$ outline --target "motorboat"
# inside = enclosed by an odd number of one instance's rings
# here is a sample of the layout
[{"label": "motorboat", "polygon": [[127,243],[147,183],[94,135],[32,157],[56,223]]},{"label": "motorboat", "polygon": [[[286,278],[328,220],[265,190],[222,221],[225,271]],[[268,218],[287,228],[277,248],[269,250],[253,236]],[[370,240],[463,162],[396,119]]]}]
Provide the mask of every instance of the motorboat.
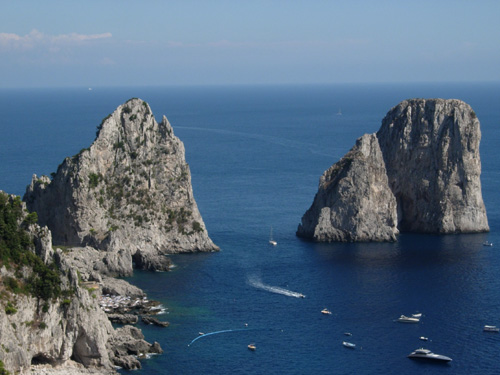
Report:
[{"label": "motorboat", "polygon": [[422,317],[422,313],[415,313],[417,314],[412,314],[412,317],[415,318],[421,318]]},{"label": "motorboat", "polygon": [[356,345],[352,343],[344,341],[343,340],[342,345],[345,347],[351,349],[355,349]]},{"label": "motorboat", "polygon": [[400,318],[397,319],[398,322],[405,323],[419,323],[420,319],[415,317],[408,317],[404,315],[401,315]]},{"label": "motorboat", "polygon": [[483,329],[483,331],[488,332],[494,332],[498,333],[500,330],[500,328],[496,327],[497,326],[485,325]]},{"label": "motorboat", "polygon": [[489,242],[490,241],[485,241],[484,243],[483,241],[483,246],[493,246],[493,243]]},{"label": "motorboat", "polygon": [[306,296],[305,295],[300,293],[299,296],[299,298],[306,298]]},{"label": "motorboat", "polygon": [[428,338],[423,336],[419,337],[419,339],[423,341],[428,341]]},{"label": "motorboat", "polygon": [[254,344],[249,344],[248,347],[249,350],[255,351],[256,349],[256,345]]},{"label": "motorboat", "polygon": [[410,354],[409,353],[408,358],[415,359],[422,359],[435,361],[444,362],[449,362],[453,360],[449,357],[443,355],[437,354],[436,354],[427,349],[421,348],[417,349]]},{"label": "motorboat", "polygon": [[273,239],[273,235],[272,226],[270,230],[270,235],[269,244],[273,245],[271,246],[276,246],[277,244],[278,243],[274,240]]},{"label": "motorboat", "polygon": [[321,309],[321,313],[327,315],[331,315],[332,313],[326,308],[325,307],[322,311]]},{"label": "motorboat", "polygon": [[344,335],[347,336],[352,336],[352,333],[348,332],[344,332]]}]

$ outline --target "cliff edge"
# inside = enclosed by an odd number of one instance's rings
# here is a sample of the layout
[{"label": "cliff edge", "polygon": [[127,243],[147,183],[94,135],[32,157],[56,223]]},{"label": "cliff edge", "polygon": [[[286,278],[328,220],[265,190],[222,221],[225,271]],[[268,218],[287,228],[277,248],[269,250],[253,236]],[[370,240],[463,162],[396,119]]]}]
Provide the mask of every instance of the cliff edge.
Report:
[{"label": "cliff edge", "polygon": [[133,261],[138,268],[157,270],[167,269],[169,265],[165,254],[202,251],[218,251],[217,247],[209,237],[193,195],[189,166],[186,162],[183,143],[174,135],[172,128],[165,115],[160,123],[156,121],[148,104],[142,100],[134,98],[121,105],[99,125],[96,138],[92,145],[74,156],[65,159],[51,179],[46,176],[38,177],[34,175],[23,198],[30,211],[37,212],[40,225],[46,225],[52,232],[54,244],[69,246],[90,246],[107,252],[101,270],[107,268],[110,274],[126,275],[131,273]]},{"label": "cliff edge", "polygon": [[469,105],[459,100],[429,99],[413,99],[401,102],[387,113],[378,132],[358,139],[357,144],[342,159],[327,170],[321,178],[318,191],[311,207],[304,215],[296,235],[323,242],[338,241],[394,241],[398,232],[435,233],[469,233],[490,231],[482,197],[480,180],[481,168],[479,145],[481,136],[480,125],[475,113]]}]

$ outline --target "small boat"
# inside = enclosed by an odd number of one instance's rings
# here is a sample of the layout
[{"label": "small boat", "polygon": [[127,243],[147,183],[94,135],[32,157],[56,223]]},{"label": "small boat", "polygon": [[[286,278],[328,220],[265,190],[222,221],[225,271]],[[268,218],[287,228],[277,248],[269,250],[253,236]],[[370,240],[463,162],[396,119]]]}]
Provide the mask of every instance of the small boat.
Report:
[{"label": "small boat", "polygon": [[419,337],[419,339],[423,341],[428,341],[428,338],[423,336]]},{"label": "small boat", "polygon": [[300,293],[299,296],[299,298],[305,298],[306,296],[305,295]]},{"label": "small boat", "polygon": [[352,333],[348,332],[344,332],[344,335],[347,336],[352,336]]},{"label": "small boat", "polygon": [[269,244],[273,245],[271,246],[276,246],[277,244],[278,243],[274,240],[273,239],[273,233],[272,228],[271,226],[270,233],[270,237]]},{"label": "small boat", "polygon": [[409,353],[408,358],[415,359],[421,359],[437,361],[444,362],[449,362],[453,360],[449,357],[442,355],[433,353],[429,350],[428,349],[420,348],[421,349],[417,349],[410,354]]},{"label": "small boat", "polygon": [[342,344],[344,347],[352,349],[355,349],[356,345],[352,343],[344,341],[343,340]]},{"label": "small boat", "polygon": [[493,243],[489,242],[490,241],[485,241],[484,243],[483,241],[483,246],[493,246]]},{"label": "small boat", "polygon": [[412,314],[412,317],[415,318],[421,318],[422,317],[422,313],[415,313],[417,314]]},{"label": "small boat", "polygon": [[397,319],[397,322],[404,323],[419,323],[419,318],[412,317],[408,317],[404,315],[401,315],[400,318]]},{"label": "small boat", "polygon": [[200,335],[198,336],[201,336],[205,334],[202,332],[197,333]]},{"label": "small boat", "polygon": [[255,351],[256,349],[256,345],[254,344],[249,344],[248,347],[249,350]]},{"label": "small boat", "polygon": [[322,311],[321,309],[321,313],[327,315],[331,315],[332,313],[326,308],[325,307]]},{"label": "small boat", "polygon": [[485,325],[483,329],[483,331],[488,332],[494,332],[498,333],[500,330],[500,328],[496,327],[497,326]]}]

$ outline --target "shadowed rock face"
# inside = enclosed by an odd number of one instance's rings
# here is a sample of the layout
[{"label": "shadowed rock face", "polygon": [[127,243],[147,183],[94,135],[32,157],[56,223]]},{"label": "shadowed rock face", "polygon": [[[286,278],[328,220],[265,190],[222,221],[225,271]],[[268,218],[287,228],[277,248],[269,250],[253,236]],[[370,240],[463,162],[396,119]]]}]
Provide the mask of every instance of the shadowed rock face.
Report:
[{"label": "shadowed rock face", "polygon": [[91,246],[108,252],[105,264],[110,272],[118,274],[131,274],[133,257],[141,260],[141,264],[157,264],[164,268],[166,263],[158,260],[158,255],[183,252],[210,251],[218,250],[209,237],[193,196],[189,166],[186,162],[183,143],[173,134],[173,130],[166,117],[157,123],[148,104],[140,99],[132,99],[119,107],[100,124],[96,139],[89,148],[70,158],[65,159],[52,180],[45,176],[39,178],[35,175],[23,198],[31,211],[37,211],[40,225],[47,225],[53,234],[53,240],[56,245]]},{"label": "shadowed rock face", "polygon": [[415,99],[402,102],[387,113],[377,134],[362,136],[348,154],[324,173],[320,180],[319,190],[310,209],[303,216],[296,235],[320,241],[394,241],[398,231],[429,233],[452,233],[483,232],[489,230],[485,207],[482,199],[480,178],[481,168],[479,153],[480,131],[479,122],[470,106],[460,100],[426,99]]}]

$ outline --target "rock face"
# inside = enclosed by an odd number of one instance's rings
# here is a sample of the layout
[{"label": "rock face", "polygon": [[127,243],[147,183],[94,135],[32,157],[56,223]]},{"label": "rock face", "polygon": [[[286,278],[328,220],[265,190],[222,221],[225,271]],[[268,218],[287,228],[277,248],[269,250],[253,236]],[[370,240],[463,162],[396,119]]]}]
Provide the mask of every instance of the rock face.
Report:
[{"label": "rock face", "polygon": [[396,200],[389,188],[387,175],[382,154],[376,136],[372,134],[361,137],[356,144],[342,159],[327,170],[320,179],[319,188],[312,206],[304,216],[297,232],[299,236],[310,236],[319,241],[368,241],[372,240],[385,241],[394,240],[397,233],[397,213]]},{"label": "rock face", "polygon": [[[47,264],[55,263],[61,282],[62,295],[47,300],[17,291],[11,285],[15,278],[17,287],[30,279],[30,267],[16,269],[13,264],[0,263],[0,290],[2,294],[0,301],[0,359],[11,373],[28,374],[49,374],[53,373],[70,374],[114,374],[114,366],[127,363],[130,369],[142,367],[135,356],[137,351],[144,355],[162,353],[159,343],[150,344],[145,341],[140,330],[133,328],[114,330],[107,316],[98,303],[101,293],[99,284],[82,280],[82,276],[90,276],[85,270],[83,274],[73,266],[72,254],[68,255],[60,249],[53,250],[50,231],[35,224],[29,224],[26,230],[34,244],[32,251]],[[135,293],[142,296],[143,292],[136,287],[124,288],[125,280],[120,280],[118,290]],[[24,218],[28,215],[24,204],[21,208]],[[123,345],[124,341],[127,345],[128,350],[124,350]],[[94,277],[101,278],[96,273]]]},{"label": "rock face", "polygon": [[481,168],[479,153],[480,131],[478,119],[470,106],[460,100],[426,99],[405,100],[390,110],[383,120],[380,130],[375,134],[361,137],[347,155],[326,171],[321,178],[318,192],[311,207],[304,215],[296,235],[320,241],[395,241],[398,231],[426,233],[460,233],[483,232],[489,230],[485,207],[482,198],[480,178]]},{"label": "rock face", "polygon": [[31,211],[36,211],[41,225],[47,225],[52,232],[55,245],[88,246],[108,251],[103,263],[110,273],[125,275],[131,273],[133,260],[138,266],[150,269],[165,270],[170,265],[162,255],[174,253],[219,250],[209,237],[193,196],[189,167],[186,162],[183,143],[173,134],[172,128],[165,116],[161,123],[157,123],[148,104],[140,99],[131,99],[104,120],[98,128],[97,136],[90,148],[81,150],[79,154],[64,160],[51,180],[46,175],[39,178],[35,175],[23,199]]}]

